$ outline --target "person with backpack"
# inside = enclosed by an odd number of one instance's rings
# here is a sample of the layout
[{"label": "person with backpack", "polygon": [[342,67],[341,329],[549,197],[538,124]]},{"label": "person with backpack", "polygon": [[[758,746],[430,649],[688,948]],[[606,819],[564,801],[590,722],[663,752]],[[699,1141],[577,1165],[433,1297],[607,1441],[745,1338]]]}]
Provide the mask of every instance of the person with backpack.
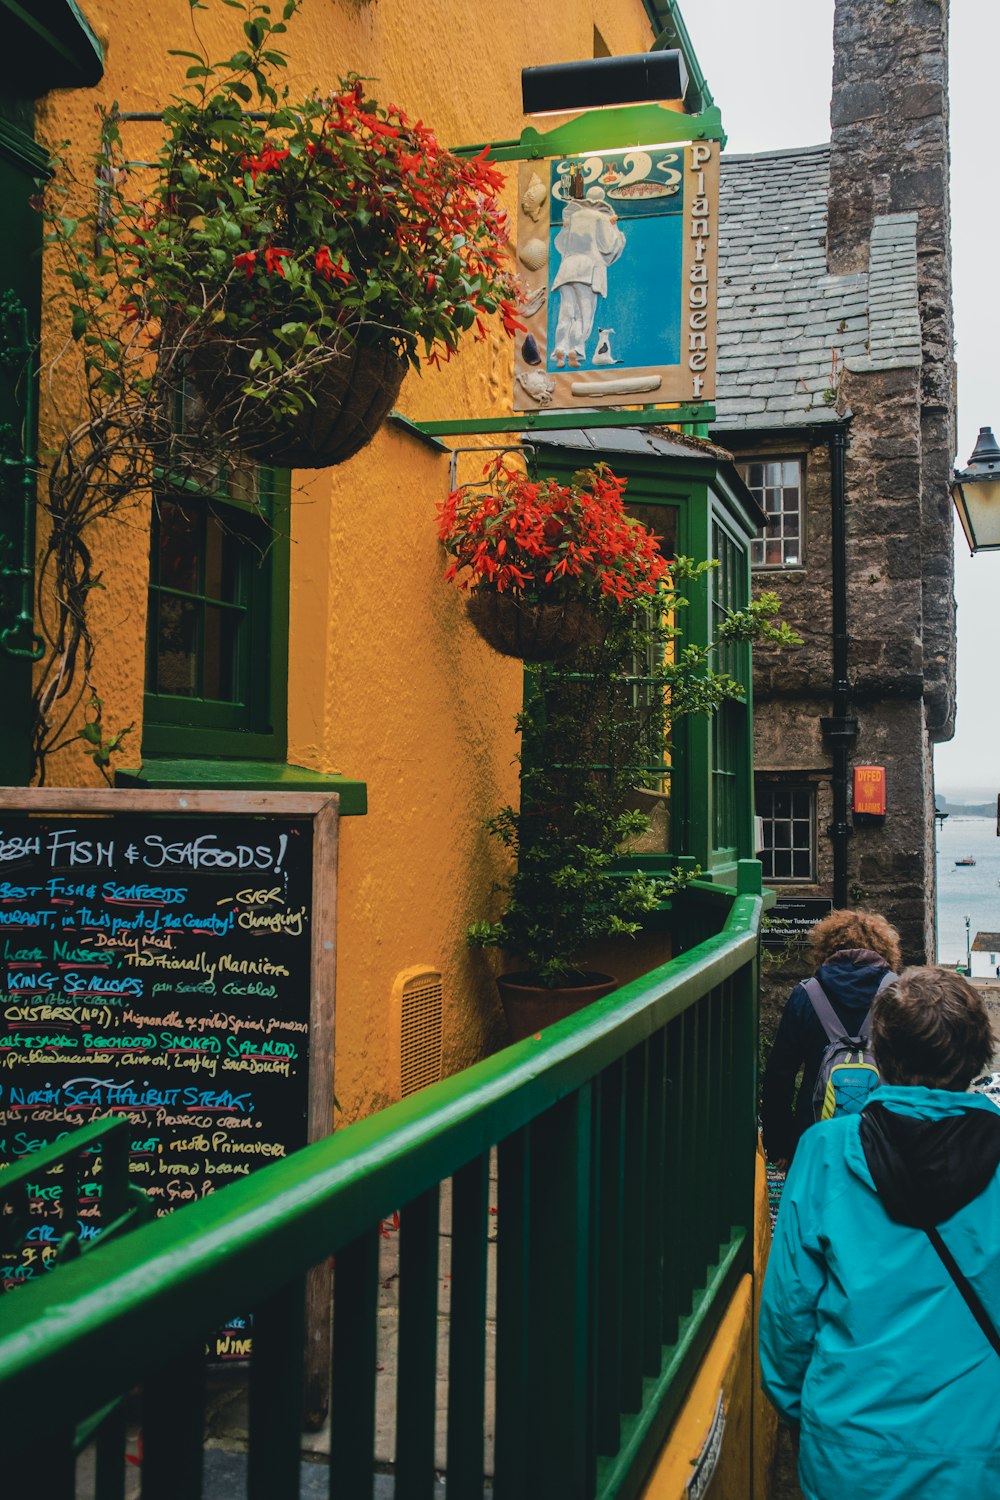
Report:
[{"label": "person with backpack", "polygon": [[[797,984],[785,1005],[765,1069],[761,1097],[761,1122],[764,1147],[770,1164],[781,1171],[787,1170],[803,1132],[818,1119],[849,1108],[860,1109],[877,1080],[866,1024],[875,995],[901,968],[899,934],[886,920],[871,911],[835,910],[811,930],[808,952],[816,969],[812,979]],[[822,1067],[822,1100],[813,1101]],[[795,1086],[800,1069],[803,1075],[796,1097]]]},{"label": "person with backpack", "polygon": [[761,1298],[759,1345],[763,1387],[780,1415],[798,1434],[799,1481],[806,1500],[957,1500],[1000,1495],[1000,1110],[985,1096],[967,1089],[990,1059],[995,1043],[982,999],[962,975],[935,968],[908,969],[875,998],[872,1015],[874,1051],[883,1079],[860,1114],[843,1114],[802,1137],[785,1188]]}]

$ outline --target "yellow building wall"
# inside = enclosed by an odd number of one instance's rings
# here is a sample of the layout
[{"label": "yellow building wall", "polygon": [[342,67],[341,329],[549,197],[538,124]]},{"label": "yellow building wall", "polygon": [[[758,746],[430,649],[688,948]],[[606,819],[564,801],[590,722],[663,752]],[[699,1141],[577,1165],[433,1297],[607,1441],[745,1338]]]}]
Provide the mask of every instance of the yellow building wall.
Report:
[{"label": "yellow building wall", "polygon": [[[398,1043],[389,1020],[394,976],[414,964],[428,964],[444,977],[444,1071],[458,1070],[504,1040],[492,980],[495,958],[468,952],[463,933],[468,922],[490,914],[491,885],[502,869],[481,821],[516,795],[514,718],[521,692],[520,664],[494,655],[466,624],[458,592],[442,583],[443,556],[435,537],[435,502],[449,489],[449,457],[408,433],[387,426],[363,452],[335,470],[293,475],[289,665],[288,762],[366,781],[369,814],[343,820],[339,873],[336,1088],[344,1123],[392,1100],[398,1092]],[[596,28],[612,53],[647,51],[652,37],[640,0],[582,0],[550,6],[511,0],[502,9],[450,0],[306,0],[286,39],[291,93],[330,86],[351,70],[373,78],[372,93],[429,123],[446,145],[515,137],[521,132],[521,66],[592,56]],[[105,50],[106,75],[98,89],[52,93],[39,103],[38,136],[50,149],[71,140],[77,166],[97,142],[95,104],[155,112],[178,86],[186,62],[166,55],[173,48],[226,56],[238,45],[239,13],[214,0],[193,18],[186,0],[85,0],[84,9]],[[94,679],[110,729],[136,724],[121,765],[138,764],[142,717],[149,499],[141,494],[122,520],[99,526],[89,538],[105,587],[92,598],[97,645]],[[407,376],[398,409],[415,420],[510,411],[512,350],[501,334],[466,350],[442,370]],[[53,398],[72,416],[72,364],[65,360],[51,385],[43,375],[42,452],[56,442],[60,426]],[[74,747],[49,763],[50,785],[93,784],[98,774],[81,749]],[[43,360],[53,360],[67,333],[50,319],[44,329]],[[139,158],[156,126],[124,126]],[[459,459],[459,479],[477,478],[482,463],[466,454]]]},{"label": "yellow building wall", "polygon": [[757,1313],[771,1236],[763,1153],[758,1151],[755,1179],[754,1243],[753,1272],[742,1277],[642,1493],[642,1500],[685,1500],[686,1488],[710,1432],[720,1394],[724,1402],[726,1417],[718,1463],[706,1493],[710,1500],[767,1500],[777,1432],[777,1417],[760,1388],[757,1349]]}]

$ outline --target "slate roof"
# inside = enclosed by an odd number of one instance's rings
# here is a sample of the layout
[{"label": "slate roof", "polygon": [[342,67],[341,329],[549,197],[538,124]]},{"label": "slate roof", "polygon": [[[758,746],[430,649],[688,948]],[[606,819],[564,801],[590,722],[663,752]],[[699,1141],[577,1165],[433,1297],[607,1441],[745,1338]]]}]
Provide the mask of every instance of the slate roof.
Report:
[{"label": "slate roof", "polygon": [[717,431],[834,423],[839,419],[836,395],[844,369],[862,371],[917,367],[922,362],[917,292],[916,213],[876,217],[870,244],[869,268],[866,273],[832,276],[826,271],[826,226],[830,147],[723,157],[720,202],[720,237]]}]

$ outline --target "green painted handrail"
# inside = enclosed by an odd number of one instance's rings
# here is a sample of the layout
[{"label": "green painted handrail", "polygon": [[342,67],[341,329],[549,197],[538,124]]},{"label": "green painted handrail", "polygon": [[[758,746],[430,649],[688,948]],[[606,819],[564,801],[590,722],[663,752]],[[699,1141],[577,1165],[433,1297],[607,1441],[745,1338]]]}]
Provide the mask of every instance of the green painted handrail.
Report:
[{"label": "green painted handrail", "polygon": [[[504,1204],[504,1152],[530,1149],[530,1133],[546,1128],[537,1171],[550,1170],[551,1132],[584,1162],[589,1160],[590,1105],[625,1067],[651,1068],[649,1046],[657,1048],[664,1081],[669,1031],[678,1046],[716,1058],[709,1081],[689,1079],[692,1141],[712,1140],[713,1121],[730,1120],[718,1161],[706,1159],[716,1209],[702,1212],[706,1258],[696,1263],[688,1247],[683,1296],[695,1296],[695,1306],[681,1307],[668,1383],[675,1402],[721,1314],[719,1298],[731,1271],[745,1269],[752,1199],[754,1062],[753,1015],[761,893],[730,890],[731,907],[721,932],[566,1021],[201,1200],[23,1288],[0,1302],[0,1437],[6,1453],[43,1442],[55,1422],[65,1428],[199,1346],[202,1337],[229,1317],[268,1302],[323,1258],[344,1253],[344,1266],[395,1209],[404,1206],[404,1244],[414,1205],[501,1143],[501,1225],[513,1211]],[[729,1158],[735,1141],[745,1141],[747,1166],[737,1184]],[[655,1411],[645,1409],[643,1432],[628,1439],[638,1453],[657,1426]],[[596,1211],[581,1171],[580,1225]],[[617,1477],[610,1487],[601,1480],[600,1495],[635,1493]],[[746,1061],[733,1084],[723,1078],[727,1059]],[[694,1167],[682,1163],[693,1201],[699,1201]],[[694,1293],[707,1265],[715,1292]],[[748,861],[739,884],[754,885]],[[597,1495],[595,1457],[589,1492]],[[675,1028],[690,1015],[695,1019],[679,1034]],[[683,1050],[670,1066],[683,1071]],[[661,1413],[670,1407],[662,1395],[655,1404]]]}]

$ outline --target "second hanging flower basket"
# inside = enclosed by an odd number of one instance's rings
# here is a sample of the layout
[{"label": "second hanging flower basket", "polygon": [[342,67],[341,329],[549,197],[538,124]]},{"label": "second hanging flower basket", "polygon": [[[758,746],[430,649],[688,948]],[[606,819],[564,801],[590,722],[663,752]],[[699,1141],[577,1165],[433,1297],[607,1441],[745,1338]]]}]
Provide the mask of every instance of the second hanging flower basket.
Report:
[{"label": "second hanging flower basket", "polygon": [[485,486],[464,486],[452,492],[439,507],[439,535],[453,559],[445,575],[470,591],[466,612],[479,634],[498,652],[530,662],[558,662],[603,641],[615,610],[631,611],[654,595],[669,570],[652,533],[626,512],[622,497],[625,484],[602,465],[575,474],[567,486],[552,479],[537,481],[502,454],[485,468]]},{"label": "second hanging flower basket", "polygon": [[482,588],[471,594],[466,606],[468,617],[482,638],[497,652],[529,662],[561,661],[583,649],[601,644],[608,626],[598,608],[590,602],[568,600],[562,603],[532,603],[493,589]]}]

